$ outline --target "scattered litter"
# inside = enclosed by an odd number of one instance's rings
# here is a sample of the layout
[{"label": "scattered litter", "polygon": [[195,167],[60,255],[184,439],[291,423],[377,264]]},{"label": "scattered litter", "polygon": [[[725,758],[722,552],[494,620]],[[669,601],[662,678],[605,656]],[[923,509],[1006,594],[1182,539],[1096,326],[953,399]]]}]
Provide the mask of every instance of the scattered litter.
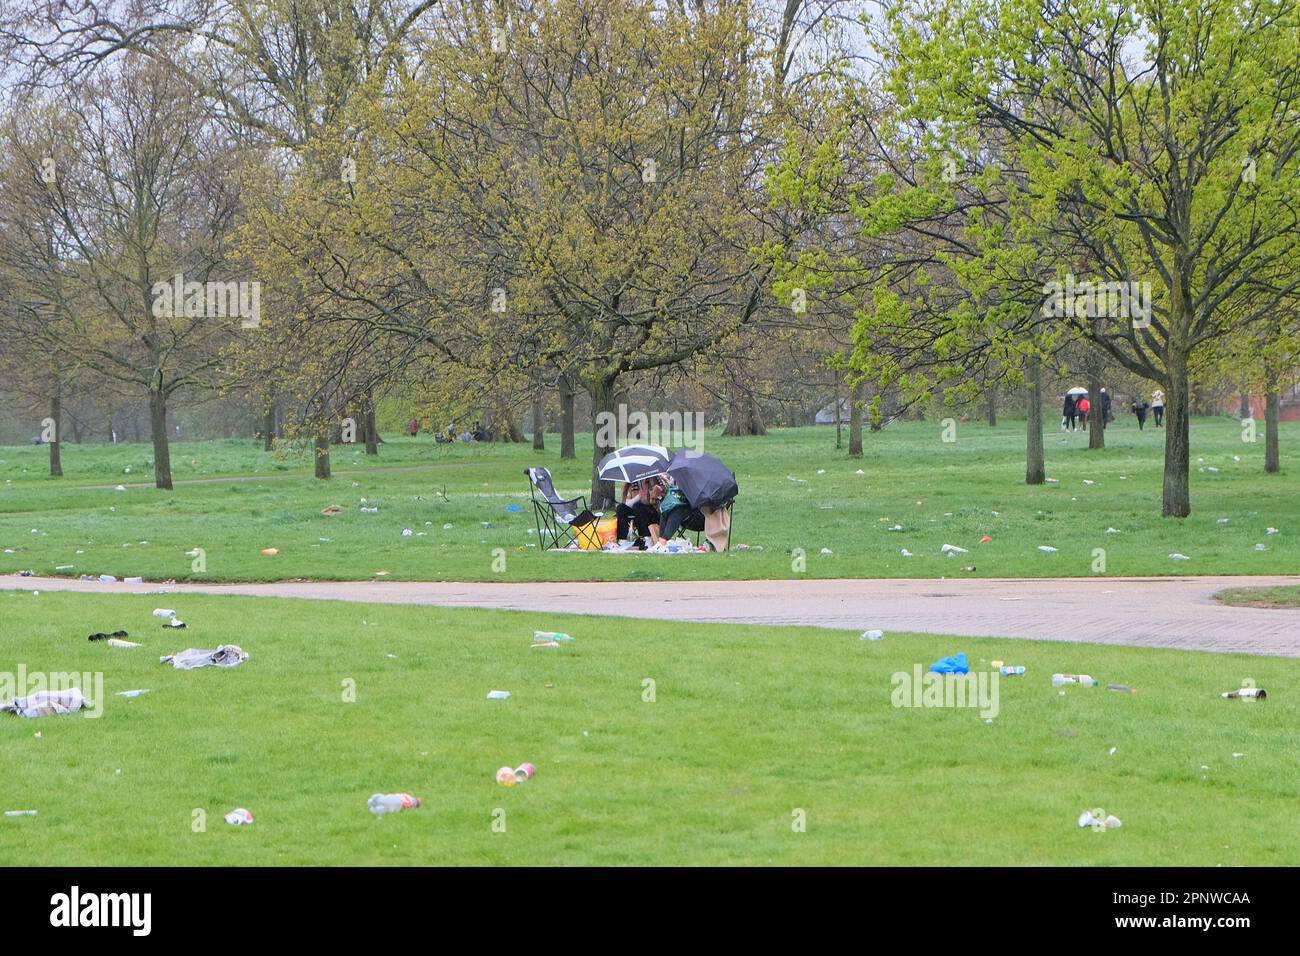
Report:
[{"label": "scattered litter", "polygon": [[566,633],[558,632],[533,631],[533,640],[536,642],[544,641],[565,642],[573,642],[576,640]]},{"label": "scattered litter", "polygon": [[402,529],[401,535],[404,537],[410,537],[414,535],[413,529],[408,528]]},{"label": "scattered litter", "polygon": [[0,712],[10,712],[26,718],[69,714],[81,709],[89,707],[89,702],[77,687],[58,691],[41,691],[0,704]]},{"label": "scattered litter", "polygon": [[378,507],[365,507],[363,505],[360,509],[360,513],[378,513],[379,510]]},{"label": "scattered litter", "polygon": [[1112,527],[1108,527],[1105,532],[1107,534],[1116,534],[1121,533],[1119,530]]},{"label": "scattered litter", "polygon": [[1097,831],[1120,828],[1122,824],[1118,818],[1112,815],[1107,815],[1103,809],[1084,810],[1078,819],[1078,828],[1091,828]]},{"label": "scattered litter", "polygon": [[508,513],[516,513],[522,510],[518,504],[510,504],[505,507],[505,511]]},{"label": "scattered litter", "polygon": [[123,583],[130,584],[143,584],[143,577],[129,577],[123,579]]},{"label": "scattered litter", "polygon": [[999,667],[999,674],[1002,676],[1023,676],[1027,670],[1024,665],[1003,665]]},{"label": "scattered litter", "polygon": [[181,629],[188,627],[184,622],[173,618],[164,623],[162,626],[166,628]]},{"label": "scattered litter", "polygon": [[943,658],[931,665],[928,671],[941,674],[958,673],[964,674],[969,673],[969,665],[966,652],[959,652],[958,654]]},{"label": "scattered litter", "polygon": [[507,699],[511,696],[509,691],[497,690],[492,690],[486,695],[486,699],[493,700],[503,700]]},{"label": "scattered litter", "polygon": [[1085,674],[1081,675],[1065,674],[1056,673],[1052,675],[1052,682],[1053,686],[1059,687],[1066,684],[1077,684],[1090,687],[1099,685],[1099,681],[1091,676]]},{"label": "scattered litter", "polygon": [[69,571],[74,569],[76,567],[73,565],[60,565],[55,568],[56,572],[61,571]]},{"label": "scattered litter", "polygon": [[865,472],[860,469],[855,472],[856,476],[861,476],[865,475]]},{"label": "scattered litter", "polygon": [[882,630],[876,629],[872,629],[863,632],[860,637],[861,640],[879,641],[884,639],[884,634]]},{"label": "scattered litter", "polygon": [[1264,688],[1252,687],[1244,687],[1230,692],[1221,693],[1221,698],[1226,699],[1263,700],[1267,698],[1267,693]]},{"label": "scattered litter", "polygon": [[1206,471],[1213,473],[1219,473],[1219,468],[1210,466],[1212,467],[1206,467]]},{"label": "scattered litter", "polygon": [[144,694],[149,692],[149,689],[134,689],[116,693],[116,696],[119,696],[130,699],[134,699]]},{"label": "scattered litter", "polygon": [[220,645],[216,650],[194,649],[187,649],[178,653],[161,657],[159,663],[171,663],[174,669],[193,669],[207,666],[234,667],[250,659],[250,655],[235,645]]},{"label": "scattered litter", "polygon": [[1059,483],[1059,479],[1049,477],[1044,479],[1044,482],[1048,484],[1054,484]]},{"label": "scattered litter", "polygon": [[274,556],[278,555],[278,548],[270,548],[262,549],[260,553],[266,556]]},{"label": "scattered litter", "polygon": [[115,638],[111,638],[106,641],[107,646],[126,648],[132,648],[141,646],[140,643],[123,640]]},{"label": "scattered litter", "polygon": [[38,810],[8,810],[3,813],[7,817],[34,816],[38,814]]},{"label": "scattered litter", "polygon": [[1253,550],[1257,552],[1262,552],[1267,550],[1265,546],[1261,543],[1255,543]]},{"label": "scattered litter", "polygon": [[902,532],[904,529],[901,524],[896,524],[886,530],[893,532]]},{"label": "scattered litter", "polygon": [[98,579],[100,583],[116,583],[117,579],[116,577],[111,575],[103,574]]},{"label": "scattered litter", "polygon": [[960,571],[968,573],[976,571],[976,566],[970,565],[972,566],[961,566]]},{"label": "scattered litter", "polygon": [[968,549],[946,543],[941,546],[941,553],[950,554],[964,554],[969,553]]},{"label": "scattered litter", "polygon": [[820,555],[824,556],[828,556],[833,555],[833,551],[828,548],[822,548],[820,551]]},{"label": "scattered litter", "polygon": [[1109,755],[1115,755],[1117,752],[1117,747],[1112,746],[1109,751]]},{"label": "scattered litter", "polygon": [[382,794],[376,793],[369,798],[367,805],[371,813],[377,815],[399,812],[406,809],[420,808],[422,801],[418,798],[406,793]]},{"label": "scattered litter", "polygon": [[1216,525],[1226,525],[1230,523],[1230,519],[1226,518],[1220,518],[1216,520]]},{"label": "scattered litter", "polygon": [[797,478],[796,477],[787,475],[787,479],[793,482],[798,483],[806,483],[806,480]]},{"label": "scattered litter", "polygon": [[1167,556],[1171,560],[1190,560],[1189,556],[1179,553],[1172,553]]},{"label": "scattered litter", "polygon": [[231,825],[250,825],[254,822],[252,814],[246,809],[242,808],[236,808],[225,815],[224,820]]},{"label": "scattered litter", "polygon": [[1278,533],[1278,529],[1269,526],[1266,530],[1266,535],[1273,535]]},{"label": "scattered litter", "polygon": [[508,766],[502,766],[496,773],[495,778],[497,783],[501,786],[508,787],[512,787],[519,781],[514,769]]},{"label": "scattered litter", "polygon": [[1109,684],[1105,687],[1108,691],[1112,691],[1126,693],[1130,695],[1135,695],[1137,690],[1127,685],[1119,684]]},{"label": "scattered litter", "polygon": [[450,530],[454,528],[454,525],[451,523],[445,523],[443,526],[443,530]]},{"label": "scattered litter", "polygon": [[825,469],[818,469],[816,474],[820,475],[825,474]]},{"label": "scattered litter", "polygon": [[332,516],[340,514],[342,511],[342,507],[338,505],[331,505],[321,510],[321,514],[325,516]]},{"label": "scattered litter", "polygon": [[996,517],[1000,516],[1000,512],[996,511],[991,511],[990,514],[995,517]]},{"label": "scattered litter", "polygon": [[1038,546],[1038,551],[1046,553],[1057,553],[1058,551],[1057,547],[1047,546]]},{"label": "scattered litter", "polygon": [[900,555],[906,558],[910,558],[914,556],[912,552],[905,548],[900,550]]},{"label": "scattered litter", "polygon": [[87,639],[91,642],[120,638],[124,638],[129,637],[129,633],[124,630],[120,630],[110,633],[105,633],[99,632],[89,635]]},{"label": "scattered litter", "polygon": [[1241,752],[1233,752],[1231,756],[1234,758],[1239,758],[1245,755]]},{"label": "scattered litter", "polygon": [[980,539],[979,543],[989,543],[993,540],[989,535],[985,534]]},{"label": "scattered litter", "polygon": [[[126,491],[126,489],[124,485],[119,485],[114,489],[117,491]],[[113,510],[115,509],[111,509],[109,510]]]},{"label": "scattered litter", "polygon": [[1094,480],[1084,479],[1083,484],[1090,486],[1094,484]]}]

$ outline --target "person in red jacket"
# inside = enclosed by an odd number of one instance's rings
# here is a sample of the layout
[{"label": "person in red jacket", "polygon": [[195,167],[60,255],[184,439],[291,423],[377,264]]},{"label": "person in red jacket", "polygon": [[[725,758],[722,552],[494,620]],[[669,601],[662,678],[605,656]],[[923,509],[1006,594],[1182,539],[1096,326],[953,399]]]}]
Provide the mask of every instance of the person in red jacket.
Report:
[{"label": "person in red jacket", "polygon": [[1090,402],[1086,396],[1081,396],[1077,403],[1077,411],[1081,424],[1082,430],[1086,431],[1087,427],[1088,414],[1090,409]]}]

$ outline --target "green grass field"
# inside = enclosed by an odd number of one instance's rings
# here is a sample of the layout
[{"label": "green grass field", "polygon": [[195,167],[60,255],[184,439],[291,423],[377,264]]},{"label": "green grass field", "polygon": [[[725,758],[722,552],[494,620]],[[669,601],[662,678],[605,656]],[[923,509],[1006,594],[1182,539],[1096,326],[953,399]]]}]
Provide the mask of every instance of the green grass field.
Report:
[{"label": "green grass field", "polygon": [[[5,632],[0,671],[103,672],[102,717],[0,718],[4,809],[37,809],[37,817],[0,817],[0,865],[432,864],[678,864],[1129,865],[1300,864],[1293,823],[1300,778],[1298,660],[1117,647],[894,634],[877,643],[832,630],[692,625],[517,613],[216,597],[89,596],[0,590]],[[988,724],[974,709],[908,709],[891,707],[891,676],[958,650],[984,671],[995,658],[1026,665],[1027,676],[1000,681],[997,716]],[[183,672],[158,663],[160,654],[237,642],[252,658],[236,669]],[[365,808],[371,792],[401,790],[425,799],[421,810],[375,818]],[[1139,688],[1136,696],[1049,683],[1053,671],[1080,672]],[[1076,828],[1079,812],[1097,805],[1121,818],[1122,829],[1099,833]],[[508,790],[494,784],[496,768],[525,761],[539,768],[533,782]],[[577,641],[563,651],[529,649],[533,628],[567,630]],[[122,628],[144,646],[121,650],[86,642],[87,633]],[[1262,704],[1218,699],[1247,676],[1271,692]],[[190,629],[165,632],[149,612],[157,605],[177,608]],[[237,805],[255,814],[252,827],[229,827],[221,818]],[[492,688],[512,691],[506,702],[484,700]],[[206,832],[194,832],[194,810],[206,811]],[[151,692],[131,701],[114,695],[137,687]],[[348,680],[355,681],[355,703],[342,698]],[[805,814],[806,832],[794,831],[797,809]]]},{"label": "green grass field", "polygon": [[[1046,432],[1047,472],[1059,482],[1032,488],[1023,483],[1024,423],[957,425],[956,442],[944,443],[937,423],[907,423],[865,437],[865,457],[856,461],[835,450],[831,428],[781,429],[759,438],[706,437],[705,447],[731,465],[741,483],[732,541],[752,550],[706,556],[553,555],[540,553],[522,471],[530,463],[550,466],[562,491],[583,492],[589,484],[589,436],[581,436],[578,461],[560,461],[554,435],[543,454],[522,445],[438,445],[430,440],[392,437],[375,460],[354,446],[335,449],[336,476],[326,483],[311,479],[309,459],[275,460],[251,440],[174,444],[174,474],[176,491],[153,489],[149,445],[65,446],[65,479],[48,478],[46,448],[0,447],[0,552],[0,575],[18,571],[146,577],[151,580],[367,579],[384,570],[395,580],[583,580],[822,577],[940,577],[974,564],[976,577],[1292,573],[1300,569],[1300,500],[1294,473],[1262,474],[1263,443],[1245,444],[1234,419],[1197,419],[1193,425],[1192,517],[1179,521],[1159,517],[1163,433],[1122,420],[1108,430],[1105,451],[1089,452],[1085,433]],[[1281,438],[1284,455],[1300,440],[1300,425],[1284,423]],[[186,552],[199,547],[206,553],[206,573],[195,573]],[[948,560],[939,553],[945,542],[971,549],[970,555]],[[804,549],[807,566],[794,572],[793,549]],[[332,503],[345,509],[337,518],[319,514]],[[1098,572],[1096,549],[1104,549],[1105,572]],[[380,512],[360,513],[361,498]]]}]

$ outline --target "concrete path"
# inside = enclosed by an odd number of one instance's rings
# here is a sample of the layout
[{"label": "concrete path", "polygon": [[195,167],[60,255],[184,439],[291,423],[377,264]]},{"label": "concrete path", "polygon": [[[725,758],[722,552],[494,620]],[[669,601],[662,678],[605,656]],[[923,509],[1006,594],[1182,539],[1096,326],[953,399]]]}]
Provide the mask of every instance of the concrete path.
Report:
[{"label": "concrete path", "polygon": [[139,593],[156,592],[281,597],[577,613],[590,612],[664,620],[818,626],[834,628],[902,630],[970,636],[991,636],[1091,642],[1300,657],[1300,610],[1227,607],[1211,598],[1222,588],[1300,584],[1300,577],[1236,576],[1232,577],[906,580],[813,580],[602,583],[516,583],[292,582],[258,584],[104,584],[65,579],[0,577],[0,587],[99,593]]}]

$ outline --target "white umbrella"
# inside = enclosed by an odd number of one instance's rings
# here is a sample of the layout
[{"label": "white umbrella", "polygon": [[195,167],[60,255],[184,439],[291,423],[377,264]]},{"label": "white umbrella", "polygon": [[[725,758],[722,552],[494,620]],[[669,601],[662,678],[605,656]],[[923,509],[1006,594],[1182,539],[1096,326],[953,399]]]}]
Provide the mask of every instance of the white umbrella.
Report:
[{"label": "white umbrella", "polygon": [[1067,396],[1076,395],[1084,395],[1088,394],[1088,389],[1084,387],[1073,387],[1065,393]]},{"label": "white umbrella", "polygon": [[661,446],[647,444],[627,446],[616,450],[605,457],[599,464],[598,472],[600,479],[630,482],[634,482],[665,474],[671,457],[667,449]]}]

